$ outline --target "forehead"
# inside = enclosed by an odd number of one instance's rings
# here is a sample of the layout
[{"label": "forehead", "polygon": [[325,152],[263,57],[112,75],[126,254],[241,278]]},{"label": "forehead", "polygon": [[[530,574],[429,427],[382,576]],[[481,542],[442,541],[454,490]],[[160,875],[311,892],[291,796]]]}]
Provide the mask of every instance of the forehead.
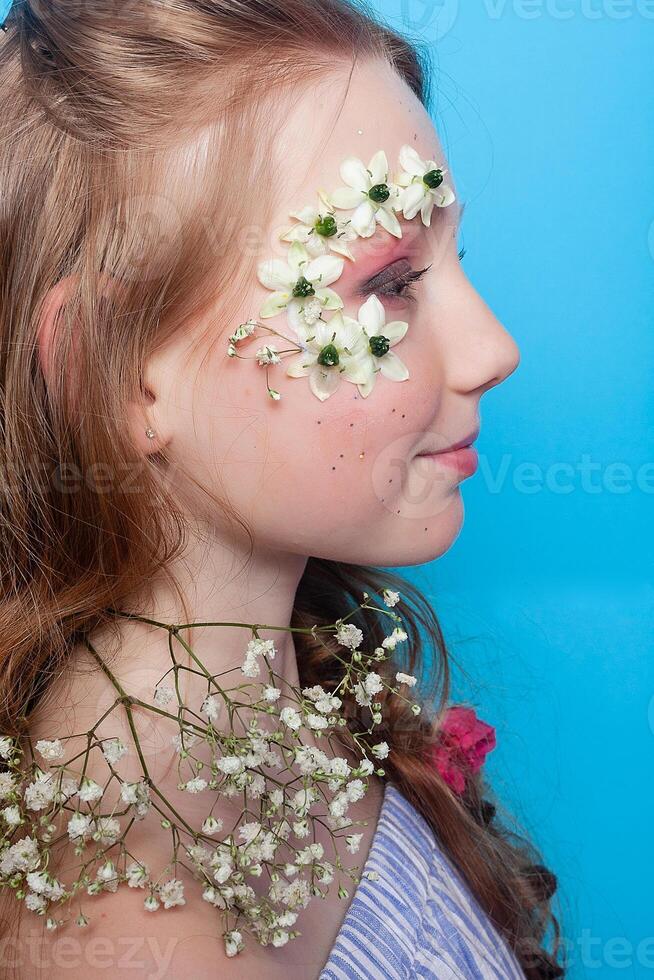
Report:
[{"label": "forehead", "polygon": [[293,96],[283,113],[282,124],[274,143],[275,169],[280,176],[275,203],[276,218],[286,220],[289,210],[315,203],[317,190],[330,192],[343,183],[339,174],[340,163],[348,156],[359,157],[367,167],[374,153],[381,149],[385,151],[392,176],[398,165],[398,156],[401,145],[410,144],[423,159],[431,159],[443,167],[447,164],[433,124],[425,108],[408,86],[385,61],[369,60],[357,64],[352,71],[350,65],[338,66],[319,81],[293,91]]}]

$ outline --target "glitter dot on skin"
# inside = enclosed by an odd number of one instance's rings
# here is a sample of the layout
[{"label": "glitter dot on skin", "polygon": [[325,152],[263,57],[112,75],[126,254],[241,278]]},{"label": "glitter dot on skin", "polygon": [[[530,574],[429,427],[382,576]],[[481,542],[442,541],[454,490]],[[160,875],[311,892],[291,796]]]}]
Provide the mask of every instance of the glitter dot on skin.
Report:
[{"label": "glitter dot on skin", "polygon": [[362,459],[364,458],[365,454],[366,453],[362,452],[359,454],[359,458]]}]

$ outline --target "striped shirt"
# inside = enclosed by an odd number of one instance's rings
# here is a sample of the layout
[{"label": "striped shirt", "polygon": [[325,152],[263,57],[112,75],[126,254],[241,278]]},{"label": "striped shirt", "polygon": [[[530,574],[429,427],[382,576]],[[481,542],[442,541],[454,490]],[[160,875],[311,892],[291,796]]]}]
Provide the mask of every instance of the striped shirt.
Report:
[{"label": "striped shirt", "polygon": [[445,980],[524,980],[524,974],[515,957],[441,848],[429,825],[397,789],[387,783],[377,826],[364,870],[378,874],[378,880],[361,879],[319,980],[412,980],[418,978]]}]

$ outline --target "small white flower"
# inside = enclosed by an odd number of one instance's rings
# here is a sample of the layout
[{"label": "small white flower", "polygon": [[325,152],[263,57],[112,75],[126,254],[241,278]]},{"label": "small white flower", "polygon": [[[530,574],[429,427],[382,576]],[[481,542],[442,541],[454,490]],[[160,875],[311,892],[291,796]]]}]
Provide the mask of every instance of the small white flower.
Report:
[{"label": "small white flower", "polygon": [[372,747],[372,754],[378,759],[382,760],[388,757],[389,753],[389,747],[386,741],[382,741]]},{"label": "small white flower", "polygon": [[270,685],[267,685],[264,689],[264,698],[271,703],[277,701],[281,695],[281,691],[280,689]]},{"label": "small white flower", "polygon": [[16,747],[13,739],[7,736],[2,736],[0,739],[0,757],[7,762],[15,751]]},{"label": "small white flower", "polygon": [[47,902],[44,896],[33,893],[28,893],[25,898],[24,903],[27,909],[32,911],[39,912],[43,911],[46,908]]},{"label": "small white flower", "polygon": [[217,720],[220,706],[218,699],[215,695],[208,695],[203,702],[200,710],[205,714],[209,721],[213,722]]},{"label": "small white flower", "polygon": [[100,799],[103,795],[103,787],[93,780],[86,777],[84,777],[78,792],[79,799],[83,802],[92,803]]},{"label": "small white flower", "polygon": [[360,645],[363,639],[363,632],[353,624],[341,624],[336,631],[336,639],[338,643],[353,650],[357,649]]},{"label": "small white flower", "polygon": [[408,637],[406,632],[397,626],[393,631],[391,635],[386,637],[382,642],[382,646],[386,649],[394,650],[397,644],[405,641]]},{"label": "small white flower", "polygon": [[346,846],[348,851],[353,854],[358,852],[363,835],[361,832],[356,834],[346,836]]},{"label": "small white flower", "polygon": [[313,713],[309,713],[306,718],[306,723],[309,728],[315,731],[321,731],[325,729],[329,726],[329,720],[322,715],[320,715]]},{"label": "small white flower", "polygon": [[277,349],[273,343],[269,343],[258,349],[255,355],[260,366],[272,366],[281,363],[281,358]]},{"label": "small white flower", "polygon": [[132,862],[126,869],[126,875],[128,886],[132,888],[144,887],[147,882],[149,875],[149,871],[148,866],[137,862]]},{"label": "small white flower", "polygon": [[197,742],[198,736],[188,729],[184,729],[171,737],[171,741],[177,752],[180,753],[189,749]]},{"label": "small white flower", "polygon": [[354,260],[347,244],[357,239],[357,234],[351,226],[349,220],[338,218],[329,204],[325,195],[318,192],[321,208],[307,206],[300,210],[290,212],[290,216],[297,219],[297,223],[280,236],[281,240],[290,242],[297,241],[304,245],[311,258],[326,254],[332,251]]},{"label": "small white flower", "polygon": [[165,909],[186,904],[183,896],[184,890],[184,886],[182,881],[178,879],[172,879],[158,886],[159,897],[163,904]]},{"label": "small white flower", "polygon": [[308,377],[310,390],[321,401],[325,401],[339,389],[343,379],[357,385],[365,385],[369,382],[372,369],[370,358],[366,357],[366,339],[360,324],[338,311],[328,321],[320,320],[302,336],[296,327],[303,348],[302,352],[289,359],[286,375],[293,378]]},{"label": "small white flower", "polygon": [[238,954],[244,947],[241,931],[233,930],[224,934],[226,956],[232,957]]},{"label": "small white flower", "polygon": [[221,818],[216,818],[212,815],[208,815],[203,822],[202,827],[202,832],[205,834],[210,836],[220,831],[223,826],[223,822]]},{"label": "small white flower", "polygon": [[376,230],[378,223],[387,231],[398,238],[402,238],[402,231],[398,220],[394,213],[399,201],[400,188],[389,179],[389,169],[385,151],[379,150],[374,154],[367,168],[359,158],[352,156],[345,159],[340,165],[340,175],[346,187],[339,188],[329,195],[329,202],[338,209],[354,209],[351,219],[351,225],[358,235],[364,238],[372,236]]},{"label": "small white flower", "polygon": [[393,607],[399,602],[400,598],[400,592],[392,591],[388,589],[384,589],[382,595],[383,600],[384,604],[388,607]]},{"label": "small white flower", "polygon": [[71,816],[68,822],[67,828],[69,837],[71,841],[85,840],[90,837],[93,831],[93,822],[90,816],[80,813],[76,813]]},{"label": "small white flower", "polygon": [[280,721],[289,728],[294,731],[296,731],[302,726],[302,720],[300,715],[297,710],[291,707],[284,707],[280,713]]},{"label": "small white flower", "polygon": [[64,746],[59,738],[54,740],[37,740],[35,747],[36,751],[47,761],[55,761],[62,758],[64,754]]},{"label": "small white flower", "polygon": [[261,319],[272,317],[287,309],[291,325],[306,330],[308,324],[303,319],[303,310],[306,303],[317,301],[322,310],[339,310],[343,305],[341,298],[329,286],[341,276],[345,260],[331,255],[323,255],[313,258],[300,242],[294,240],[287,252],[287,261],[271,259],[258,263],[257,274],[259,282],[273,293],[260,309]]},{"label": "small white flower", "polygon": [[96,823],[96,828],[94,832],[94,839],[98,839],[101,844],[112,844],[117,840],[121,832],[120,824],[117,819],[106,816],[97,818]]},{"label": "small white flower", "polygon": [[0,772],[0,800],[3,800],[7,798],[13,793],[16,788],[17,784],[15,777],[11,773],[5,772]]},{"label": "small white flower", "polygon": [[233,756],[224,756],[217,761],[217,766],[225,775],[232,776],[241,772],[242,772],[245,767],[244,761],[241,757]]},{"label": "small white flower", "polygon": [[43,895],[48,901],[58,901],[65,893],[65,889],[61,882],[51,876],[48,872],[31,872],[26,875],[26,882],[29,888],[37,894]]},{"label": "small white flower", "polygon": [[184,790],[191,794],[196,794],[201,792],[206,789],[208,784],[205,779],[199,777],[195,777],[184,784]]},{"label": "small white flower", "polygon": [[358,309],[357,319],[365,338],[365,360],[369,369],[369,376],[366,382],[358,385],[359,393],[365,398],[371,393],[380,374],[390,381],[401,382],[410,378],[409,370],[401,359],[390,349],[400,342],[405,336],[409,326],[408,322],[399,320],[386,323],[386,311],[376,294],[372,294]]},{"label": "small white flower", "polygon": [[56,782],[52,777],[50,773],[45,773],[41,770],[37,770],[36,777],[25,789],[24,794],[25,805],[28,809],[39,811],[48,807],[54,800],[56,792]]},{"label": "small white flower", "polygon": [[455,199],[455,195],[451,187],[443,181],[447,170],[441,168],[432,160],[423,160],[411,145],[405,145],[400,148],[399,159],[402,170],[398,177],[397,182],[402,188],[396,208],[402,211],[405,218],[411,220],[420,210],[422,223],[429,227],[434,206],[441,208],[449,206]]},{"label": "small white flower", "polygon": [[19,807],[15,805],[4,808],[1,812],[3,818],[8,827],[13,828],[21,824],[21,815]]},{"label": "small white flower", "polygon": [[168,686],[159,686],[155,689],[154,698],[154,702],[157,707],[165,707],[174,700],[176,696],[174,690]]},{"label": "small white flower", "polygon": [[160,906],[160,904],[156,897],[152,894],[148,895],[144,901],[144,907],[146,911],[152,912],[158,910]]},{"label": "small white flower", "polygon": [[365,794],[365,786],[362,780],[358,779],[355,779],[348,783],[345,789],[349,802],[353,803],[363,798]]},{"label": "small white flower", "polygon": [[417,678],[415,676],[400,672],[396,672],[396,681],[400,684],[405,684],[410,687],[414,687],[417,682]]},{"label": "small white flower", "polygon": [[105,740],[102,745],[102,751],[105,758],[109,764],[114,765],[128,753],[128,749],[123,743],[120,738],[115,737]]}]

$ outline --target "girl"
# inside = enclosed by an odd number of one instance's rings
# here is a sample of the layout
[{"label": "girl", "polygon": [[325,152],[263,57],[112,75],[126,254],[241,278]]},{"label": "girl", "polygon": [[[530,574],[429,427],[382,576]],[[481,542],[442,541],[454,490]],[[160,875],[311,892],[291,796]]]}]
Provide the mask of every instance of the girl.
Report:
[{"label": "girl", "polygon": [[[430,117],[426,67],[414,48],[361,7],[341,0],[130,0],[100,2],[15,0],[0,47],[0,322],[2,330],[2,583],[0,645],[5,812],[0,858],[4,898],[3,968],[22,977],[81,977],[100,964],[117,976],[269,977],[554,977],[563,973],[545,946],[556,879],[500,823],[479,771],[493,731],[468,713],[448,711],[448,656],[434,611],[409,584],[375,567],[429,562],[452,546],[462,522],[461,481],[474,471],[480,397],[518,366],[517,346],[464,276],[456,246],[460,204]],[[336,857],[311,881],[325,897],[291,903],[298,867],[265,882],[285,894],[288,908],[266,933],[258,920],[261,883],[233,872],[237,844],[213,863],[201,902],[189,862],[179,860],[167,884],[153,884],[146,869],[163,867],[189,827],[202,854],[261,799],[274,812],[275,751],[247,763],[230,754],[266,698],[286,749],[304,723],[302,751],[292,755],[282,789],[307,785],[307,772],[331,772],[329,819],[319,819],[308,802],[284,840],[296,855],[311,842],[313,864],[333,840]],[[90,838],[104,847],[105,864],[83,881],[93,909],[85,929],[59,929],[54,900]],[[191,752],[180,720],[188,705],[202,703],[200,718],[221,747],[222,785],[247,785],[247,792],[217,794],[209,741]],[[82,779],[53,797],[50,764],[85,752]],[[233,912],[247,897],[261,943],[246,943],[240,926],[221,935],[220,912]],[[354,850],[365,874],[345,898],[328,881]],[[347,820],[361,832],[344,836],[335,796],[339,766],[347,770]],[[35,756],[40,767],[20,797],[11,761]],[[239,708],[218,684],[221,714],[206,686],[238,672]],[[360,675],[359,630],[371,639],[380,665]],[[30,854],[26,820],[51,848],[49,865]],[[266,660],[271,680],[262,699],[247,686]],[[185,643],[186,665],[170,674],[174,643]],[[395,607],[402,624],[389,638],[383,612]],[[49,814],[58,800],[69,819],[67,834]],[[410,695],[415,665],[422,668],[419,704]],[[316,632],[347,615],[348,632]],[[378,711],[374,747],[358,755]],[[180,758],[195,765],[194,777],[180,783]],[[252,624],[254,641],[244,660],[244,624]],[[98,817],[95,786],[111,803]],[[229,759],[251,773],[237,784]],[[247,869],[261,876],[265,855]],[[328,723],[339,737],[320,737]]]}]

